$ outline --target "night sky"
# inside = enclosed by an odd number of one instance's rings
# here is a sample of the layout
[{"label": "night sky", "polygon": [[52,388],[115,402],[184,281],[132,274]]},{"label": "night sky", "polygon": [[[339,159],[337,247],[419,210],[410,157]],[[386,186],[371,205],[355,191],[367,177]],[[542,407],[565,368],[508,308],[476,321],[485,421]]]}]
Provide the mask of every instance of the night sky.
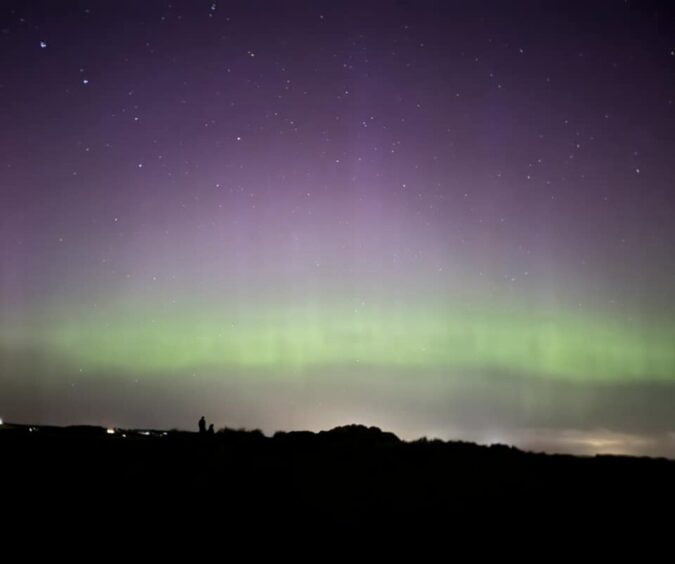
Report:
[{"label": "night sky", "polygon": [[0,5],[0,418],[13,422],[194,429],[201,414],[218,427],[318,430],[349,423],[375,424],[408,439],[422,436],[515,444],[528,449],[583,453],[608,452],[675,456],[675,10],[670,2],[590,1],[298,2],[152,1],[4,1]]}]

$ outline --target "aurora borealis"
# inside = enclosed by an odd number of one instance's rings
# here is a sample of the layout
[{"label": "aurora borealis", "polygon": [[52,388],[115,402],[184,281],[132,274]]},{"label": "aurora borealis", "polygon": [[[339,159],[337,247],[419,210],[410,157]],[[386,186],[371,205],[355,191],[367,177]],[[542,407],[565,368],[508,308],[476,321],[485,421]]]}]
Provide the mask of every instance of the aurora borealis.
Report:
[{"label": "aurora borealis", "polygon": [[0,10],[0,415],[5,421],[192,429],[202,413],[219,426],[277,429],[318,429],[355,422],[378,425],[409,439],[424,435],[577,453],[611,452],[675,456],[675,103],[675,24],[673,7],[658,1],[535,2],[228,2],[220,1],[4,2]]}]

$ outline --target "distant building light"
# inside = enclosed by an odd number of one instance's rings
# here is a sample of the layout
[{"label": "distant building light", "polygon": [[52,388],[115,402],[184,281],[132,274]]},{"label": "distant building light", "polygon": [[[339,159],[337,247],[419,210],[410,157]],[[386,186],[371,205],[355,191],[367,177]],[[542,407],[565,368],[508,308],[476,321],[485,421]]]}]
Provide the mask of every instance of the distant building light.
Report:
[{"label": "distant building light", "polygon": [[115,429],[113,428],[108,428],[106,431],[107,434],[111,435],[115,434]]},{"label": "distant building light", "polygon": [[146,436],[150,436],[151,433],[148,431],[141,431],[140,434]]}]

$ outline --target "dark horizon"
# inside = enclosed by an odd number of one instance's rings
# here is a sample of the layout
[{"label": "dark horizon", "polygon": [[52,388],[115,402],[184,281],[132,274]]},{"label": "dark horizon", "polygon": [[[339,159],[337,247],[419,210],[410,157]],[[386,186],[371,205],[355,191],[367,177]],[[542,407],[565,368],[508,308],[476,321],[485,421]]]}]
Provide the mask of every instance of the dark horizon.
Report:
[{"label": "dark horizon", "polygon": [[[621,450],[613,451],[610,443],[604,449],[590,448],[587,452],[579,451],[578,447],[565,450],[551,450],[550,445],[525,444],[520,446],[499,441],[481,442],[460,437],[444,438],[432,436],[400,437],[395,433],[377,426],[354,422],[323,429],[281,429],[266,431],[259,428],[232,427],[228,426],[214,427],[214,434],[232,433],[247,434],[257,434],[269,440],[284,435],[312,435],[317,436],[352,429],[362,429],[393,436],[402,443],[423,443],[455,445],[467,445],[485,448],[508,448],[525,454],[540,455],[584,457],[596,457],[601,456],[639,458],[668,459],[675,462],[675,456],[664,455],[658,448],[652,452],[634,453],[626,453]],[[104,426],[88,423],[76,423],[57,425],[45,423],[7,421],[0,419],[0,430],[30,433],[39,433],[46,430],[48,436],[55,431],[71,433],[75,436],[79,433],[88,433],[99,431],[115,438],[125,437],[163,437],[179,434],[187,434],[197,436],[203,435],[202,429],[173,427],[159,428],[136,428],[121,426]]]},{"label": "dark horizon", "polygon": [[[494,452],[509,453],[514,456],[536,457],[554,460],[559,458],[635,460],[642,459],[675,463],[675,458],[661,455],[615,453],[611,451],[582,453],[529,449],[502,442],[480,443],[459,438],[445,440],[440,438],[423,436],[412,438],[403,438],[386,429],[352,422],[326,429],[313,430],[301,429],[279,430],[267,433],[260,429],[225,427],[211,429],[147,428],[106,427],[87,424],[58,425],[18,423],[0,420],[1,439],[19,444],[23,441],[37,440],[48,442],[68,438],[77,440],[96,439],[164,440],[169,441],[181,437],[186,438],[191,437],[205,445],[219,444],[209,442],[238,437],[244,440],[282,441],[301,444],[305,447],[313,441],[333,437],[342,437],[346,449],[359,448],[368,444],[392,444],[425,446],[429,445],[434,448],[449,448],[468,449],[464,452]],[[462,455],[456,461],[461,461]]]}]

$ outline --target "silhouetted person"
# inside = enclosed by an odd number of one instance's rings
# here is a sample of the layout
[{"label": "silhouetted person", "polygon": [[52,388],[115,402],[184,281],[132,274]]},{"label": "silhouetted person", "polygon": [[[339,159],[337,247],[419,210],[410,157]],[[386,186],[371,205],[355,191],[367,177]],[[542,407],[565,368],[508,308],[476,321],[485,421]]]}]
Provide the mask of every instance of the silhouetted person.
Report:
[{"label": "silhouetted person", "polygon": [[209,434],[207,435],[213,436],[215,432],[214,429],[214,424],[210,424],[207,433]]},{"label": "silhouetted person", "polygon": [[202,434],[206,433],[206,423],[205,418],[206,417],[202,416],[199,421],[199,433]]}]

